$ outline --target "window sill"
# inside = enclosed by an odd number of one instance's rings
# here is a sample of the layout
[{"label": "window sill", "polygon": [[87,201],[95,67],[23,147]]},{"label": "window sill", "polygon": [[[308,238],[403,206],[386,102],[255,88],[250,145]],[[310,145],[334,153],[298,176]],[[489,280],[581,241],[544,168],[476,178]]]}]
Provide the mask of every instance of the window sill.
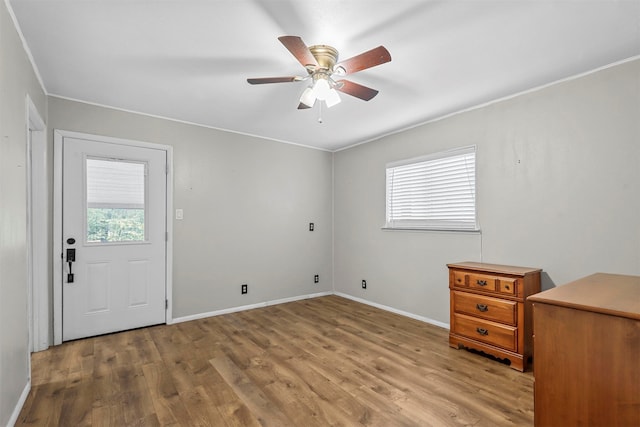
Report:
[{"label": "window sill", "polygon": [[389,231],[412,232],[433,232],[454,233],[477,234],[482,234],[480,229],[473,230],[457,229],[443,229],[435,228],[403,227],[390,227],[385,226],[381,227],[381,231]]}]

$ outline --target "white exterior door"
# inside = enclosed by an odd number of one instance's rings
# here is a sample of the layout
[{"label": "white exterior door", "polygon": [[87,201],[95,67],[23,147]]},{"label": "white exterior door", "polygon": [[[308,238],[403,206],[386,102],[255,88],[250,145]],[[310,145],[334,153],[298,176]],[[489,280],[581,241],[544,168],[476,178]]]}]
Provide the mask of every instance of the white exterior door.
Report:
[{"label": "white exterior door", "polygon": [[162,150],[66,137],[63,144],[62,211],[63,268],[62,289],[62,337],[63,341],[162,323],[166,322],[166,244],[167,152]]}]

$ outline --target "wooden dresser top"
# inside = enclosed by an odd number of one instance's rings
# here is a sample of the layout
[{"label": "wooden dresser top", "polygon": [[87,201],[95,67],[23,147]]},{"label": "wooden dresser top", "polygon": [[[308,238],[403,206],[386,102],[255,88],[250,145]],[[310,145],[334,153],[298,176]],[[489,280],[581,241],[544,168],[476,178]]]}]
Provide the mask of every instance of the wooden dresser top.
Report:
[{"label": "wooden dresser top", "polygon": [[450,268],[454,268],[487,272],[502,274],[519,275],[523,276],[527,274],[535,273],[541,271],[541,269],[537,268],[522,267],[474,262],[461,262],[457,263],[451,263],[446,265]]},{"label": "wooden dresser top", "polygon": [[541,303],[561,306],[640,320],[640,276],[636,276],[601,273],[597,273],[569,283],[531,296],[526,300],[536,303]]}]

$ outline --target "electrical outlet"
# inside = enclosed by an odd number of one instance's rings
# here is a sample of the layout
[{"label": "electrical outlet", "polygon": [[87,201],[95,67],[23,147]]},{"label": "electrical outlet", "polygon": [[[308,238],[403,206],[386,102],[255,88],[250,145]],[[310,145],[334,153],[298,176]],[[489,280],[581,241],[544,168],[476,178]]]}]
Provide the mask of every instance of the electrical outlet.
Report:
[{"label": "electrical outlet", "polygon": [[314,231],[314,227],[315,229],[314,223],[309,223],[309,231]]},{"label": "electrical outlet", "polygon": [[363,279],[362,282],[362,288],[365,289],[367,288],[367,285],[366,280]]},{"label": "electrical outlet", "polygon": [[319,275],[316,274],[314,277],[314,283],[319,283]]},{"label": "electrical outlet", "polygon": [[242,284],[241,287],[241,294],[247,294],[248,292],[248,284]]}]

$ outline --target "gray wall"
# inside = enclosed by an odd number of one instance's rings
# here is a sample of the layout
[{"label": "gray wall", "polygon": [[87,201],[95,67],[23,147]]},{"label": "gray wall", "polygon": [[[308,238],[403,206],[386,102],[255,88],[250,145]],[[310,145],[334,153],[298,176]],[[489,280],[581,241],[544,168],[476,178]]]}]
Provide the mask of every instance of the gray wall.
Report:
[{"label": "gray wall", "polygon": [[27,199],[26,188],[27,150],[26,95],[30,96],[42,118],[46,121],[46,97],[38,82],[4,2],[0,2],[0,277],[0,425],[6,425],[10,418],[28,381],[29,370],[28,363],[27,267],[27,232],[26,215]]},{"label": "gray wall", "polygon": [[[137,140],[174,146],[174,208],[184,209],[184,220],[174,220],[173,299],[173,318],[183,317],[235,307],[332,290],[332,153],[256,138],[50,97],[49,102],[49,128]],[[244,283],[249,284],[249,293],[241,296],[240,287]],[[308,222],[315,222],[315,232],[308,232]],[[313,284],[314,274],[320,274],[320,283]]]},{"label": "gray wall", "polygon": [[[334,282],[337,291],[443,323],[449,323],[447,263],[467,260],[543,268],[543,290],[597,272],[640,274],[640,64],[637,60],[453,116],[369,143],[338,152],[334,154],[335,205]],[[381,231],[385,216],[385,163],[471,144],[477,144],[477,205],[481,234]],[[361,290],[360,279],[368,279],[368,290]]]}]

